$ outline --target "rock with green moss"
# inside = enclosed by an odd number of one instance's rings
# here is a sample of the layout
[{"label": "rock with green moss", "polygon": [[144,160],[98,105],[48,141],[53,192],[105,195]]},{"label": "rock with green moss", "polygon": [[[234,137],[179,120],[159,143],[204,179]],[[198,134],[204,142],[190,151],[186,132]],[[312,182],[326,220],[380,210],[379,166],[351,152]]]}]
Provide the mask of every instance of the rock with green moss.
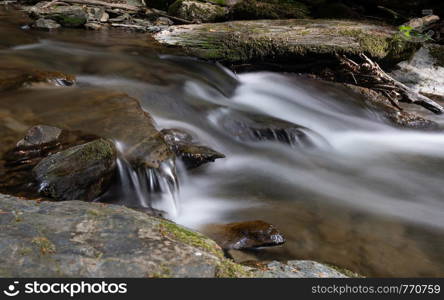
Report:
[{"label": "rock with green moss", "polygon": [[102,139],[97,140],[81,145],[75,146],[51,155],[41,160],[33,169],[33,174],[39,186],[39,192],[43,195],[56,200],[93,200],[104,192],[110,183],[115,171],[116,161],[116,150],[112,142]]},{"label": "rock with green moss", "polygon": [[24,200],[0,194],[0,248],[2,252],[0,259],[0,273],[2,277],[157,277],[248,277],[252,275],[247,268],[232,262],[224,257],[221,249],[215,242],[199,234],[171,222],[120,206],[77,201],[59,202],[38,202],[31,200]]},{"label": "rock with green moss", "polygon": [[211,22],[218,21],[226,19],[228,13],[228,9],[223,6],[198,1],[184,0],[177,0],[168,8],[168,13],[174,16],[179,17],[186,20],[198,22]]},{"label": "rock with green moss", "polygon": [[412,54],[419,45],[397,38],[397,28],[354,21],[293,19],[291,20],[271,20],[237,21],[221,23],[185,25],[171,27],[167,30],[158,33],[154,36],[158,41],[164,44],[182,47],[187,53],[201,58],[221,61],[227,63],[262,62],[278,62],[283,61],[287,64],[297,61],[307,62],[308,57],[317,61],[322,57],[334,57],[336,53],[355,54],[362,52],[377,60],[388,60],[392,63],[401,61]]},{"label": "rock with green moss", "polygon": [[66,6],[59,6],[55,5],[47,7],[41,5],[37,5],[29,9],[30,15],[36,18],[41,18],[50,19],[55,21],[61,25],[65,27],[69,27],[73,28],[77,27],[81,27],[87,22],[88,16],[87,12],[83,7],[78,5]]}]

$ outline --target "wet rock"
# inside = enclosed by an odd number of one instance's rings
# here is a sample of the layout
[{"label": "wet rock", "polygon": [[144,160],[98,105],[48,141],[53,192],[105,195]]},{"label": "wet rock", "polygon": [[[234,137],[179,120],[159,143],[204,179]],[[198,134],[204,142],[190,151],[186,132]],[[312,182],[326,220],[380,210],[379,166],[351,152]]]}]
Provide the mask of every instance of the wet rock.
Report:
[{"label": "wet rock", "polygon": [[168,12],[169,14],[186,20],[200,22],[212,22],[225,19],[228,14],[228,9],[225,7],[208,3],[196,1],[186,0],[178,0],[169,7]]},{"label": "wet rock", "polygon": [[306,18],[309,12],[307,6],[299,2],[294,1],[294,2],[265,1],[247,0],[237,1],[230,10],[231,19],[240,20],[269,19],[277,19],[300,18]]},{"label": "wet rock", "polygon": [[440,97],[444,97],[444,46],[431,44],[426,44],[418,50],[410,60],[401,62],[398,65],[398,69],[393,71],[391,74],[394,78],[415,90],[421,93],[440,96]]},{"label": "wet rock", "polygon": [[54,142],[60,138],[62,131],[60,128],[44,125],[37,125],[29,129],[25,137],[17,143],[17,147],[26,146],[37,146],[42,144],[46,144],[52,142]]},{"label": "wet rock", "polygon": [[56,29],[61,27],[62,26],[55,21],[50,19],[39,18],[41,19],[36,20],[33,26],[39,29],[44,29],[49,30]]},{"label": "wet rock", "polygon": [[182,160],[185,166],[189,169],[197,168],[201,165],[209,162],[213,162],[217,159],[226,157],[221,153],[216,151],[208,147],[200,145],[193,141],[193,137],[188,133],[180,129],[162,129],[161,133],[165,141],[169,146],[172,151]]},{"label": "wet rock", "polygon": [[100,30],[104,27],[101,24],[92,22],[89,22],[84,25],[86,29],[93,30]]},{"label": "wet rock", "polygon": [[216,243],[205,237],[168,221],[120,206],[75,201],[61,202],[40,202],[25,200],[0,194],[0,248],[2,252],[0,259],[0,273],[4,277],[20,277],[24,276],[39,277],[166,277],[244,277],[250,274],[245,268],[224,258],[221,250]]},{"label": "wet rock", "polygon": [[112,142],[103,139],[99,139],[88,143],[69,148],[51,155],[43,159],[34,167],[32,171],[39,188],[39,193],[56,200],[93,200],[104,192],[109,185],[112,178],[114,176],[116,164],[116,150]]},{"label": "wet rock", "polygon": [[65,74],[60,72],[46,71],[27,69],[15,68],[11,68],[5,67],[0,70],[0,92],[10,90],[16,89],[24,87],[39,87],[62,86],[72,86],[75,82],[75,77],[71,75]]},{"label": "wet rock", "polygon": [[273,141],[282,143],[297,147],[310,147],[315,145],[318,141],[322,141],[326,142],[321,136],[311,130],[301,126],[275,118],[249,113],[242,113],[233,111],[222,111],[217,117],[217,126],[225,130],[230,135],[241,141],[251,142],[264,141]]},{"label": "wet rock", "polygon": [[399,29],[386,25],[378,25],[357,21],[349,21],[310,19],[295,19],[291,20],[271,20],[237,21],[219,23],[172,26],[154,36],[159,42],[168,45],[180,47],[190,55],[212,60],[216,60],[226,63],[265,62],[284,62],[289,65],[292,61],[306,64],[310,58],[319,63],[319,58],[334,58],[336,53],[355,54],[362,52],[374,59],[385,60],[396,63],[409,57],[416,48],[418,44],[400,40],[396,35]]},{"label": "wet rock", "polygon": [[148,113],[143,111],[137,100],[122,93],[107,90],[82,88],[82,89],[74,88],[70,89],[49,89],[42,91],[37,94],[24,89],[13,98],[5,98],[0,103],[0,124],[8,123],[8,134],[2,138],[2,142],[6,140],[10,141],[9,135],[16,138],[14,144],[8,145],[10,149],[23,136],[28,128],[36,124],[44,124],[70,131],[79,131],[83,133],[116,141],[118,142],[120,152],[132,165],[147,168],[158,168],[162,162],[172,159],[174,155],[156,128],[152,119]]},{"label": "wet rock", "polygon": [[39,4],[29,9],[31,16],[35,18],[40,18],[51,19],[55,21],[65,27],[82,27],[87,21],[88,17],[88,13],[86,12],[84,7],[78,5],[60,6],[54,6],[45,7],[43,3]]},{"label": "wet rock", "polygon": [[160,17],[156,19],[154,23],[155,26],[170,26],[174,24],[172,20],[168,18],[164,17]]},{"label": "wet rock", "polygon": [[306,260],[295,260],[284,263],[274,261],[262,267],[266,270],[255,271],[254,277],[269,278],[347,278],[346,275],[330,267],[320,263],[312,261]]},{"label": "wet rock", "polygon": [[239,222],[220,225],[209,225],[203,230],[224,249],[234,249],[238,250],[245,249],[249,249],[261,247],[277,246],[285,243],[285,237],[272,225],[263,221],[258,220],[256,221]]},{"label": "wet rock", "polygon": [[97,139],[98,137],[77,132],[62,130],[58,128],[44,125],[38,125],[29,129],[25,137],[18,142],[16,147],[6,152],[3,156],[3,163],[0,164],[0,191],[6,193],[34,198],[40,197],[39,190],[39,183],[35,180],[32,169],[44,159],[54,154],[78,145],[81,145]]}]

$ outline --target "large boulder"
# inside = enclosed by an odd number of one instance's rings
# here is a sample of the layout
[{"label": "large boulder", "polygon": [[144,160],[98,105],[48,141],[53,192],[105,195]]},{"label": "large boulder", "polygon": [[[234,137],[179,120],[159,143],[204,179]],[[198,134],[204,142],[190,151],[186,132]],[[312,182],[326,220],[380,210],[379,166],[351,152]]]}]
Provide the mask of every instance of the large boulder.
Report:
[{"label": "large boulder", "polygon": [[222,251],[212,240],[168,221],[120,206],[108,205],[76,201],[62,202],[38,202],[30,200],[24,200],[0,194],[0,276],[5,277],[162,277],[240,277],[249,276],[249,272],[243,267],[224,258]]},{"label": "large boulder", "polygon": [[177,0],[168,8],[168,13],[174,16],[179,17],[186,20],[198,22],[212,22],[221,20],[226,19],[229,10],[225,7],[208,3],[196,1],[186,0]]},{"label": "large boulder", "polygon": [[103,139],[99,139],[82,145],[75,146],[51,155],[43,159],[34,167],[32,171],[39,188],[39,192],[45,196],[58,200],[93,200],[104,192],[109,185],[115,172],[116,164],[116,150],[112,142]]},{"label": "large boulder", "polygon": [[264,62],[284,62],[288,64],[294,62],[303,62],[305,66],[310,61],[319,62],[319,58],[330,57],[335,58],[335,53],[352,54],[363,53],[378,60],[386,60],[390,62],[398,62],[411,55],[418,45],[414,43],[400,39],[397,35],[398,30],[394,27],[354,21],[326,20],[293,19],[291,20],[271,20],[237,21],[221,23],[183,25],[171,27],[155,35],[156,40],[163,44],[182,47],[188,54],[206,59],[221,61],[225,63]]},{"label": "large boulder", "polygon": [[[263,266],[258,272],[257,270],[254,276],[258,277],[267,278],[347,278],[348,276],[331,267],[314,261],[304,260],[294,260],[285,263],[274,261]],[[355,277],[359,276],[356,274],[350,274]]]}]

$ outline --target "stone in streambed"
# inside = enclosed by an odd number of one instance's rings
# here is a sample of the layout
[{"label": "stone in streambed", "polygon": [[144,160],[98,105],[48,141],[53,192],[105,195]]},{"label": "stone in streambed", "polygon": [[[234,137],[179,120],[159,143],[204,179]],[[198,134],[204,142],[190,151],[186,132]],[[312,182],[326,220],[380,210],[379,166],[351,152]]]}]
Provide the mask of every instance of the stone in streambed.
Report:
[{"label": "stone in streambed", "polygon": [[204,231],[221,246],[224,250],[233,249],[239,250],[248,249],[263,247],[277,246],[285,243],[285,237],[272,225],[263,221],[258,220],[256,221],[239,222],[226,224],[212,224],[205,227]]},{"label": "stone in streambed", "polygon": [[38,184],[40,193],[45,196],[58,200],[92,200],[101,195],[108,186],[115,172],[116,154],[116,150],[112,142],[103,139],[99,139],[88,143],[69,148],[51,155],[40,161],[32,170],[34,177]]},{"label": "stone in streambed", "polygon": [[[13,98],[5,98],[0,103],[0,126],[5,122],[10,127],[15,124],[21,124],[10,131],[10,135],[23,137],[27,129],[36,124],[44,124],[70,131],[78,131],[118,142],[119,150],[129,163],[135,167],[152,168],[159,168],[161,163],[174,158],[174,154],[165,142],[149,114],[143,110],[137,100],[123,93],[99,89],[72,88],[68,89],[49,89],[36,93],[24,89]],[[0,137],[0,139],[10,141],[9,136]]]},{"label": "stone in streambed", "polygon": [[65,27],[72,27],[70,28],[78,27],[82,27],[87,21],[88,17],[87,13],[83,7],[78,5],[60,6],[54,6],[44,7],[45,3],[40,3],[29,9],[31,16],[35,18],[41,18],[50,19],[55,21],[61,25]]},{"label": "stone in streambed", "polygon": [[216,117],[217,126],[222,129],[231,136],[241,141],[248,142],[270,141],[284,143],[296,147],[312,147],[318,142],[328,143],[320,135],[309,129],[286,121],[271,117],[251,113],[241,112],[236,112],[231,110],[229,111],[223,111]]},{"label": "stone in streambed", "polygon": [[210,148],[205,146],[200,145],[193,141],[193,137],[187,132],[183,130],[174,128],[172,129],[165,129],[161,130],[161,133],[165,142],[169,145],[171,150],[180,158],[188,169],[196,168],[205,163],[213,162],[217,159],[221,158],[225,158],[225,155]]},{"label": "stone in streambed", "polygon": [[75,82],[75,76],[59,72],[49,71],[44,71],[31,69],[17,68],[13,68],[5,67],[0,70],[0,91],[6,91],[20,88],[25,87],[40,87],[63,86],[72,86]]},{"label": "stone in streambed", "polygon": [[35,146],[48,143],[53,142],[60,138],[62,131],[60,128],[44,125],[37,125],[29,129],[25,137],[17,143],[17,147],[24,146]]},{"label": "stone in streambed", "polygon": [[225,19],[228,14],[228,9],[225,7],[208,3],[196,1],[188,0],[178,0],[169,6],[168,11],[169,14],[183,19],[191,21],[204,22],[212,22]]},{"label": "stone in streambed", "polygon": [[50,19],[39,18],[39,19],[35,21],[34,26],[35,28],[49,30],[56,29],[61,27],[61,25],[55,21]]}]

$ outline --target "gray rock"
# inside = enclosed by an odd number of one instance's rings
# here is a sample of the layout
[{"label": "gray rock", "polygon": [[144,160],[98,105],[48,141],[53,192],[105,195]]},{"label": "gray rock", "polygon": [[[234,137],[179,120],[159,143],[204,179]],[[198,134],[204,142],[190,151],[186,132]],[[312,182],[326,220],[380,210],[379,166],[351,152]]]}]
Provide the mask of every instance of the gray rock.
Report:
[{"label": "gray rock", "polygon": [[38,18],[52,19],[53,20],[65,27],[81,27],[86,23],[88,18],[88,14],[83,7],[78,5],[66,6],[52,6],[47,8],[39,4],[29,9],[31,16]]},{"label": "gray rock", "polygon": [[39,185],[39,193],[57,200],[92,200],[102,194],[108,186],[114,174],[116,165],[116,150],[113,143],[103,139],[99,139],[94,141],[58,152],[43,159],[33,168],[33,172],[35,179]]},{"label": "gray rock", "polygon": [[314,261],[304,260],[292,260],[294,261],[289,261],[285,264],[280,262],[274,261],[266,265],[267,270],[263,271],[256,271],[254,276],[264,278],[347,278],[347,276],[343,274],[332,268],[320,263]]},{"label": "gray rock", "polygon": [[45,125],[37,125],[30,128],[26,134],[24,138],[17,143],[17,147],[24,146],[35,146],[52,142],[58,139],[63,131],[59,128]]},{"label": "gray rock", "polygon": [[212,22],[226,18],[229,12],[227,8],[222,6],[197,1],[183,0],[178,0],[169,7],[168,12],[171,15],[185,19],[190,21],[207,22]]},{"label": "gray rock", "polygon": [[36,28],[49,30],[56,29],[61,27],[62,26],[55,21],[50,19],[39,18],[39,19],[35,21],[34,25]]},{"label": "gray rock", "polygon": [[247,274],[243,267],[234,264],[224,258],[221,249],[212,241],[197,233],[190,231],[171,222],[120,206],[98,204],[78,201],[60,202],[38,202],[30,200],[24,200],[0,194],[0,276],[5,277],[189,277],[242,276]]},{"label": "gray rock", "polygon": [[221,158],[225,158],[225,155],[210,148],[205,146],[200,145],[195,142],[190,134],[183,130],[174,128],[172,129],[165,129],[161,130],[162,137],[169,146],[172,151],[180,158],[188,169],[196,168],[203,164],[210,162],[213,162],[217,159]]},{"label": "gray rock", "polygon": [[407,61],[404,61],[398,64],[399,69],[392,72],[391,74],[394,78],[410,87],[416,91],[427,94],[436,95],[444,98],[444,46],[431,44],[429,45],[425,45],[419,49],[411,59]]}]

